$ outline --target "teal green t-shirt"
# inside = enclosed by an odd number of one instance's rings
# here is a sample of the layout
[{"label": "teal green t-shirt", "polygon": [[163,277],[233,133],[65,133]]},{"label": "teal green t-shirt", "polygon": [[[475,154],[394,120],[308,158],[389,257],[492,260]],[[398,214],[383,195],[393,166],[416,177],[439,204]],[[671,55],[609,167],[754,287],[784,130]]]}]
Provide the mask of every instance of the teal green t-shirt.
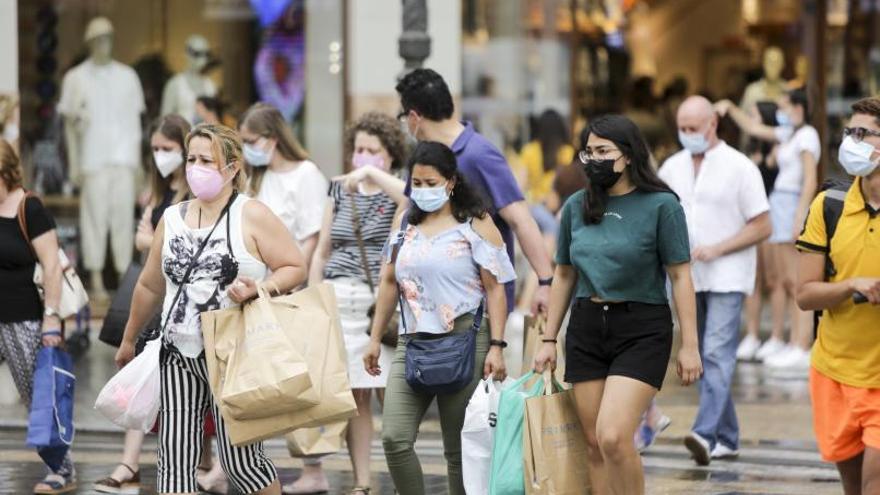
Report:
[{"label": "teal green t-shirt", "polygon": [[625,195],[609,197],[604,217],[599,224],[588,224],[584,222],[583,209],[584,191],[579,191],[567,200],[562,210],[556,264],[575,266],[578,276],[576,298],[596,297],[602,300],[667,304],[665,267],[690,261],[690,253],[687,227],[684,212],[674,194],[662,192],[644,192],[636,190]]}]

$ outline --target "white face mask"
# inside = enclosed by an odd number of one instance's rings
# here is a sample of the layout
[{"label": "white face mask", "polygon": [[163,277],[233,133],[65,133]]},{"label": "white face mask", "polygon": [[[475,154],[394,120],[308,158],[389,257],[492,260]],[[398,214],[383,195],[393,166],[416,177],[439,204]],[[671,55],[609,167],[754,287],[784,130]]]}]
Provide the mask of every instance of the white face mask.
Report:
[{"label": "white face mask", "polygon": [[865,177],[871,174],[877,168],[878,163],[870,158],[876,150],[873,145],[863,141],[856,142],[851,136],[846,136],[839,147],[838,160],[849,175]]},{"label": "white face mask", "polygon": [[182,165],[184,160],[180,151],[174,151],[158,150],[153,153],[154,161],[159,172],[162,177],[166,178]]}]

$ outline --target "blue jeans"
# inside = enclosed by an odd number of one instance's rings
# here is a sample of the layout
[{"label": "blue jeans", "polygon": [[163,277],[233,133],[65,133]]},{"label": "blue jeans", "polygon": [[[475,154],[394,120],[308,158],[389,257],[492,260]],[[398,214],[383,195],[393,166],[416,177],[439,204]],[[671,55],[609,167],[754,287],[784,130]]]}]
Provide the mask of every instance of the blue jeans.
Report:
[{"label": "blue jeans", "polygon": [[739,428],[733,401],[731,395],[731,387],[736,361],[736,357],[742,310],[745,294],[737,292],[722,293],[712,292],[700,292],[696,293],[699,347],[704,373],[699,385],[700,399],[698,413],[692,430],[708,441],[711,449],[719,442],[732,449],[737,449],[739,445]]}]

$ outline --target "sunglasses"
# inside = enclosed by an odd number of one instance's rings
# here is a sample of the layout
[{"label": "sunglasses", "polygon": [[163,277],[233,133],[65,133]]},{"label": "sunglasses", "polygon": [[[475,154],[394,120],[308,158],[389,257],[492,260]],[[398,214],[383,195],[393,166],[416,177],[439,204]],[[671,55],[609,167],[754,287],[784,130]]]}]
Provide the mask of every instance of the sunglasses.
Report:
[{"label": "sunglasses", "polygon": [[856,142],[860,142],[867,136],[880,137],[880,131],[871,130],[863,127],[845,127],[843,130],[844,137],[849,136],[853,138]]}]

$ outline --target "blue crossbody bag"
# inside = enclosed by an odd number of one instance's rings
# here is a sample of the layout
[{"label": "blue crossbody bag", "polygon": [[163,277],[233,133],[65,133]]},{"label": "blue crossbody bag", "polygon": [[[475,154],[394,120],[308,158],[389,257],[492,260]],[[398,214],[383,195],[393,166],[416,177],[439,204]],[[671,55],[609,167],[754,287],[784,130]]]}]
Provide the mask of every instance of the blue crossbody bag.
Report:
[{"label": "blue crossbody bag", "polygon": [[[410,388],[419,393],[444,395],[459,392],[472,381],[474,372],[477,334],[482,323],[484,302],[481,302],[474,317],[473,325],[468,331],[441,335],[424,332],[408,333],[404,310],[403,295],[398,284],[401,321],[404,327],[405,357],[405,378]],[[406,230],[408,226],[408,212],[405,212],[401,225],[401,234],[393,247],[391,261],[396,265],[397,256],[404,242]]]}]

